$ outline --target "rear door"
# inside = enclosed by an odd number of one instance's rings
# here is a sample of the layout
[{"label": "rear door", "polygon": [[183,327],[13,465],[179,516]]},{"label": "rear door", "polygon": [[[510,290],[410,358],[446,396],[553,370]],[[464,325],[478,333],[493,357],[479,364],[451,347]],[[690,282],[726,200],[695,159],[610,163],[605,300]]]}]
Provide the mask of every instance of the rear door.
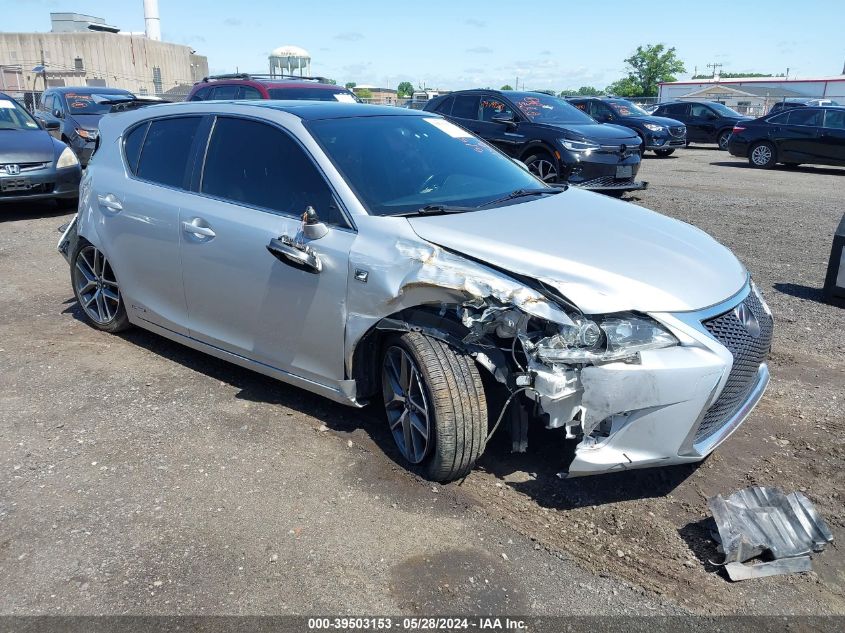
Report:
[{"label": "rear door", "polygon": [[[344,379],[344,340],[349,248],[356,237],[330,187],[306,151],[290,133],[268,122],[232,116],[217,117],[206,148],[203,168],[193,186],[198,192],[181,209],[182,267],[192,338],[257,362],[323,384]],[[267,248],[270,241],[283,235],[306,242],[320,258],[323,270],[315,274],[275,258]],[[311,242],[301,235],[301,215],[310,205],[329,227],[328,234]]]},{"label": "rear door", "polygon": [[778,133],[777,144],[779,152],[778,158],[783,161],[790,162],[809,162],[822,158],[820,129],[823,123],[823,110],[816,108],[794,108],[787,113],[788,121]]},{"label": "rear door", "polygon": [[688,140],[696,142],[715,142],[719,118],[718,114],[710,108],[703,104],[694,103],[689,105],[690,109],[687,125],[687,132]]},{"label": "rear door", "polygon": [[826,109],[824,116],[824,124],[821,130],[819,146],[819,152],[825,162],[833,164],[845,165],[845,109]]},{"label": "rear door", "polygon": [[93,204],[98,205],[102,221],[98,229],[108,247],[108,255],[120,284],[127,307],[141,319],[181,334],[187,334],[187,310],[181,274],[179,208],[193,197],[187,190],[192,154],[201,135],[203,117],[195,115],[154,119],[130,128],[120,140],[126,165],[97,162]]}]

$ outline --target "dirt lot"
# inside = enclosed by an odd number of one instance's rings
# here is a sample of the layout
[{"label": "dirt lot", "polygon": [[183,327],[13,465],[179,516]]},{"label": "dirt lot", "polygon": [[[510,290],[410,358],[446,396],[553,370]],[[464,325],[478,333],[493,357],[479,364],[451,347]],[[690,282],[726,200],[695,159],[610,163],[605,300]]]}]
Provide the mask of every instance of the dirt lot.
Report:
[{"label": "dirt lot", "polygon": [[[814,168],[760,172],[716,149],[692,148],[668,159],[647,158],[640,174],[652,187],[631,200],[701,227],[734,250],[749,268],[773,308],[776,324],[770,389],[750,419],[717,453],[697,468],[687,467],[560,481],[560,436],[537,431],[528,455],[509,456],[502,441],[493,444],[480,465],[461,485],[437,486],[415,479],[394,463],[396,455],[375,411],[346,409],[136,330],[117,338],[85,327],[73,302],[65,263],[53,250],[57,226],[69,216],[48,206],[1,211],[0,238],[0,613],[240,613],[492,611],[530,613],[845,613],[845,443],[845,307],[825,304],[820,293],[833,230],[842,214],[845,170]],[[755,483],[803,490],[828,520],[837,541],[814,559],[815,573],[730,584],[710,561],[719,559],[708,536],[706,498]]]}]

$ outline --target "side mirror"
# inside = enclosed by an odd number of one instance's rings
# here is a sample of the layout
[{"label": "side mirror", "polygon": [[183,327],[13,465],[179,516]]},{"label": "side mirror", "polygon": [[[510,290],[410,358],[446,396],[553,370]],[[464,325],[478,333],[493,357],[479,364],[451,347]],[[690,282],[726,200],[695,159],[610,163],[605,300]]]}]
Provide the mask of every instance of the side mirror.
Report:
[{"label": "side mirror", "polygon": [[515,126],[516,124],[513,113],[505,112],[500,112],[492,115],[491,122],[503,124],[507,125],[511,127]]},{"label": "side mirror", "polygon": [[47,131],[55,131],[60,129],[60,124],[56,121],[52,120],[50,121],[41,121]]},{"label": "side mirror", "polygon": [[328,232],[328,227],[320,220],[316,211],[312,206],[308,206],[302,216],[301,231],[303,236],[311,240],[316,240],[325,236]]},{"label": "side mirror", "polygon": [[63,112],[59,109],[54,109],[52,112],[53,116],[57,118],[63,118]]}]

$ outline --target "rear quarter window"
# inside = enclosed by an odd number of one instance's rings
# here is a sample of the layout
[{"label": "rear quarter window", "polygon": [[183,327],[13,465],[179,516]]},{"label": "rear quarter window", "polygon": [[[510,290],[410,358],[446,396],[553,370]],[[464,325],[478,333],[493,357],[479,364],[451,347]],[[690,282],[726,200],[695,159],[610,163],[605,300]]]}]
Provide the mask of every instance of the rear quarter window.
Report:
[{"label": "rear quarter window", "polygon": [[149,122],[145,122],[131,130],[124,136],[124,152],[129,170],[132,174],[136,174],[140,157],[142,145],[149,126]]},{"label": "rear quarter window", "polygon": [[199,101],[208,100],[209,96],[210,96],[211,88],[205,87],[198,90],[191,96],[190,101]]},{"label": "rear quarter window", "polygon": [[137,177],[162,185],[179,188],[183,187],[191,149],[202,117],[177,117],[151,121],[143,143],[137,170]]}]

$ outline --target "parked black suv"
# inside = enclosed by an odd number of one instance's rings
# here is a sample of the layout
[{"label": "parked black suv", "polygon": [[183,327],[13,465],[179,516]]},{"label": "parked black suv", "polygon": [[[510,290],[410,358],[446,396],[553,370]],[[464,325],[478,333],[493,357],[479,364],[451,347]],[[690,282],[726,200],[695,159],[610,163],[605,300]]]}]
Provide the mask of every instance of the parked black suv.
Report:
[{"label": "parked black suv", "polygon": [[112,104],[100,103],[98,97],[135,99],[134,95],[126,90],[102,87],[51,87],[43,93],[40,103],[35,113],[35,117],[48,126],[58,123],[58,129],[51,133],[71,147],[82,165],[86,165],[95,149],[98,136],[98,121],[106,114],[112,112]]},{"label": "parked black suv", "polygon": [[659,104],[653,115],[675,119],[685,124],[687,128],[687,144],[694,143],[717,143],[720,149],[726,150],[733,126],[738,122],[752,120],[753,117],[744,116],[721,103],[709,101],[679,101],[675,102]]},{"label": "parked black suv", "polygon": [[769,169],[780,163],[793,167],[803,163],[845,166],[845,107],[830,107],[808,108],[794,108],[747,122],[735,125],[727,148],[732,155],[747,158],[753,167]]},{"label": "parked black suv", "polygon": [[634,180],[640,165],[640,138],[627,128],[613,125],[602,125],[564,100],[541,93],[486,90],[467,90],[439,96],[426,103],[424,110],[439,113],[491,143],[510,156],[524,162],[532,173],[548,183],[566,182],[581,187],[619,195],[627,191],[645,188],[646,184]]},{"label": "parked black suv", "polygon": [[653,150],[657,156],[663,157],[671,155],[677,148],[686,146],[686,126],[677,120],[652,115],[628,100],[617,98],[573,97],[566,99],[600,123],[612,123],[630,128],[639,135],[642,141],[642,151]]}]

